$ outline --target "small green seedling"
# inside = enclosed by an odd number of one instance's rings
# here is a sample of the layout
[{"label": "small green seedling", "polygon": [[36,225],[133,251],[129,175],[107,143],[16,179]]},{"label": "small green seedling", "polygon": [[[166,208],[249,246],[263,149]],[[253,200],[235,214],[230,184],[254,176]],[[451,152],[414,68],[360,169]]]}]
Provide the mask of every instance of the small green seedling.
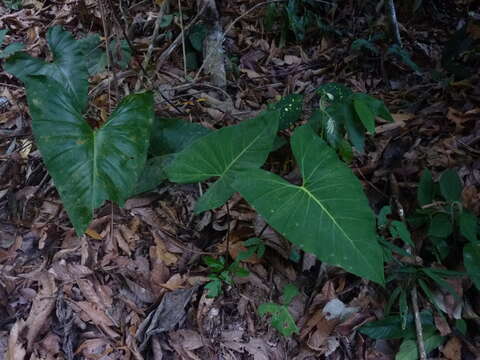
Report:
[{"label": "small green seedling", "polygon": [[480,256],[478,236],[480,232],[477,217],[470,211],[463,207],[461,196],[463,187],[459,177],[454,169],[448,169],[442,173],[438,182],[434,182],[431,172],[427,169],[422,174],[417,193],[417,202],[421,207],[409,221],[414,226],[427,225],[427,233],[434,253],[439,263],[447,258],[458,243],[464,244],[463,253],[466,270],[476,286],[480,289],[480,281],[479,272]]},{"label": "small green seedling", "polygon": [[[416,337],[416,333],[413,315],[408,313],[406,325],[402,324],[404,322],[399,315],[387,316],[383,319],[365,324],[358,330],[363,334],[377,340],[384,339],[382,340],[401,339],[402,341],[401,346],[395,358],[403,360],[411,360],[418,359],[418,353]],[[422,311],[420,315],[423,331],[424,346],[427,354],[445,342],[446,338],[441,336],[436,329],[433,320],[432,312],[427,311]]]},{"label": "small green seedling", "polygon": [[294,297],[300,294],[298,290],[293,284],[289,284],[284,287],[281,301],[281,305],[273,302],[261,304],[258,309],[259,316],[264,316],[267,314],[271,314],[271,325],[284,336],[290,336],[294,333],[299,333],[299,330],[288,308]]},{"label": "small green seedling", "polygon": [[241,277],[245,277],[249,275],[249,271],[245,269],[236,261],[229,265],[227,264],[226,260],[223,256],[216,258],[209,256],[203,258],[204,263],[208,266],[211,272],[208,277],[211,279],[205,286],[208,291],[207,297],[212,298],[219,296],[222,292],[223,284],[226,284],[230,286],[234,285],[233,276]]},{"label": "small green seedling", "polygon": [[254,237],[249,239],[245,241],[243,245],[246,247],[246,251],[241,251],[237,256],[236,261],[243,261],[255,256],[258,258],[264,257],[263,256],[265,252],[265,245],[263,241],[259,238]]},{"label": "small green seedling", "polygon": [[[365,142],[365,135],[367,131],[371,134],[375,134],[375,121],[376,117],[380,117],[390,122],[394,121],[390,113],[383,102],[369,95],[361,93],[355,93],[344,85],[336,83],[330,83],[320,86],[316,91],[320,98],[319,107],[313,114],[309,122],[316,132],[332,147],[337,150],[345,161],[350,162],[353,157],[351,144],[360,152],[364,152]],[[347,135],[350,143],[345,140],[345,135]]]}]

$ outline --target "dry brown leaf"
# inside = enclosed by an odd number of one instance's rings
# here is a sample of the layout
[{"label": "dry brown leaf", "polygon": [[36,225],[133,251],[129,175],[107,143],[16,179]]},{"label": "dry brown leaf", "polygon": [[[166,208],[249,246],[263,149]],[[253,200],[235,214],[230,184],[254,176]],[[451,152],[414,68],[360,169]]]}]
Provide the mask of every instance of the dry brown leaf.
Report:
[{"label": "dry brown leaf", "polygon": [[457,337],[451,337],[447,342],[441,351],[445,358],[445,360],[461,360],[462,358],[461,353],[462,355],[462,344],[459,338]]},{"label": "dry brown leaf", "polygon": [[26,321],[28,327],[27,334],[27,349],[31,349],[34,342],[42,329],[45,325],[50,314],[55,306],[57,288],[55,282],[54,277],[51,273],[42,272],[39,277],[40,289],[32,304],[29,315]]},{"label": "dry brown leaf", "polygon": [[96,231],[90,228],[88,228],[85,232],[88,236],[96,240],[102,240],[103,237]]},{"label": "dry brown leaf", "polygon": [[154,235],[155,247],[155,256],[162,261],[168,266],[174,265],[176,264],[178,260],[177,256],[167,250],[166,246],[162,238],[155,232],[152,234]]},{"label": "dry brown leaf", "polygon": [[18,320],[11,329],[10,334],[8,340],[7,352],[5,358],[7,360],[24,360],[26,353],[26,349],[20,341],[20,332],[24,329],[26,325],[26,321],[22,320]]}]

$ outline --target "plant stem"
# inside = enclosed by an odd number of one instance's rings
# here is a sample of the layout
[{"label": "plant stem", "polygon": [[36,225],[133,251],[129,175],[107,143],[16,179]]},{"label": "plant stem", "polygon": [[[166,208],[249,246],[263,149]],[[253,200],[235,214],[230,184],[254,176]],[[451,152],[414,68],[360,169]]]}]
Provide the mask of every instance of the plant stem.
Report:
[{"label": "plant stem", "polygon": [[417,287],[415,285],[411,291],[412,308],[413,306],[415,324],[416,330],[417,341],[418,349],[420,360],[427,360],[427,356],[424,344],[422,324],[419,312],[418,301]]},{"label": "plant stem", "polygon": [[397,20],[396,11],[395,7],[394,0],[388,0],[388,11],[391,24],[393,32],[394,39],[397,44],[401,47],[402,47],[402,43],[400,35],[399,25]]}]

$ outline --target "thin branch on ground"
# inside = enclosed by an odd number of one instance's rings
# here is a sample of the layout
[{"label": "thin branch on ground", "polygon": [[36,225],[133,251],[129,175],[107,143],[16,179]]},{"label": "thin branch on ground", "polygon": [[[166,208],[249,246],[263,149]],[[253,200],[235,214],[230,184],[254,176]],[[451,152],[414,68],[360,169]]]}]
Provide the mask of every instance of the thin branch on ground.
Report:
[{"label": "thin branch on ground", "polygon": [[183,23],[183,15],[181,3],[181,0],[178,0],[178,4],[180,19],[180,24],[182,40],[183,63],[184,76],[186,77],[187,75],[187,63],[186,52],[185,35]]},{"label": "thin branch on ground", "polygon": [[394,0],[388,0],[388,12],[391,25],[395,42],[401,47],[402,47],[402,43],[400,33],[399,26],[397,18],[395,4],[394,5]]},{"label": "thin branch on ground", "polygon": [[145,70],[148,66],[153,51],[154,45],[160,29],[160,25],[164,15],[166,9],[169,2],[169,0],[165,0],[161,5],[155,24],[154,30],[148,47],[147,52],[141,65],[141,74],[138,79],[135,85],[135,93],[139,90],[143,81],[143,79],[146,75],[146,70]]}]

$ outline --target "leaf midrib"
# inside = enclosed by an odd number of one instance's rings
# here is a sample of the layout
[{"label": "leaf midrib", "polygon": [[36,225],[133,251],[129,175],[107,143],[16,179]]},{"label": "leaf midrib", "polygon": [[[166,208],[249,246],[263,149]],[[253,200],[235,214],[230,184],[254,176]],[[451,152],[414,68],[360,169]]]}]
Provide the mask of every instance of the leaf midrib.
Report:
[{"label": "leaf midrib", "polygon": [[334,224],[351,244],[353,248],[357,249],[357,250],[366,263],[369,263],[365,260],[367,260],[363,254],[358,248],[353,240],[338,223],[335,218],[321,202],[321,201],[314,196],[304,185],[297,187],[302,191],[303,191],[311,198],[312,198],[315,203],[324,211]]},{"label": "leaf midrib", "polygon": [[251,143],[246,146],[230,163],[225,169],[219,176],[221,178],[228,172],[233,165],[237,162],[239,158],[243,156],[253,145],[262,135],[265,130],[265,129],[259,133],[251,142]]}]

